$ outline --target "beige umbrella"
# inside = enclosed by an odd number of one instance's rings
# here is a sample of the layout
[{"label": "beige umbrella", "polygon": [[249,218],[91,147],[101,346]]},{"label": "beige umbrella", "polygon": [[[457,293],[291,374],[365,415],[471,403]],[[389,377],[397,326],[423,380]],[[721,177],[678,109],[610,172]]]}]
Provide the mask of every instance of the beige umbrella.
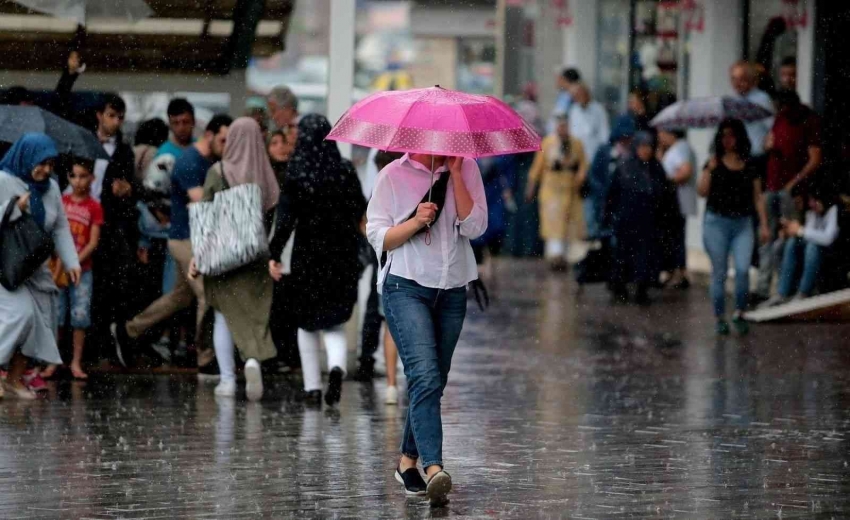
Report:
[{"label": "beige umbrella", "polygon": [[80,25],[85,25],[87,20],[98,18],[106,18],[123,19],[131,23],[141,20],[154,13],[143,0],[12,0],[17,3],[32,10],[57,17],[75,20]]}]

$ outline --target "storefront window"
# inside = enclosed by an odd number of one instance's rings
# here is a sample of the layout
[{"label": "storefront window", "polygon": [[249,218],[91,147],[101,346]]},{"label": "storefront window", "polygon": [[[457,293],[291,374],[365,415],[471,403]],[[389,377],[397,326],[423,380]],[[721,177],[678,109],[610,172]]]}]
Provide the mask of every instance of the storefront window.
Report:
[{"label": "storefront window", "polygon": [[598,54],[599,66],[596,93],[599,101],[603,103],[611,114],[617,114],[624,111],[626,100],[629,70],[629,48],[630,0],[601,0],[599,8],[600,16],[598,30]]},{"label": "storefront window", "polygon": [[797,30],[794,24],[798,8],[802,2],[797,3],[786,0],[762,0],[754,1],[750,0],[748,21],[749,35],[747,44],[748,56],[758,68],[761,75],[760,86],[763,90],[771,92],[779,88],[779,70],[783,61],[787,59],[796,59],[797,49]]},{"label": "storefront window", "polygon": [[634,24],[633,65],[630,81],[631,89],[639,88],[647,92],[649,113],[655,113],[674,100],[679,92],[680,73],[683,50],[680,35],[680,7],[678,1],[660,0],[638,0],[635,4]]},{"label": "storefront window", "polygon": [[494,87],[495,61],[496,54],[494,38],[458,38],[457,89],[465,92],[485,94],[492,94]]}]

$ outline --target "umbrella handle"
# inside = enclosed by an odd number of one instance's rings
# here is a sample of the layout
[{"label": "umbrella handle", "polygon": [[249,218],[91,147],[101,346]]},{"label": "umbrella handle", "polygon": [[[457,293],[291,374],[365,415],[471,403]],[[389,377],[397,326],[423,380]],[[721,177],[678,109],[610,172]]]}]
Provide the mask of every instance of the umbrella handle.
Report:
[{"label": "umbrella handle", "polygon": [[[432,153],[431,176],[429,189],[428,200],[429,204],[432,200],[432,195],[434,180],[434,172],[435,158]],[[427,226],[425,237],[425,242],[427,246],[431,246],[431,237],[430,230],[431,224],[427,224]]]}]

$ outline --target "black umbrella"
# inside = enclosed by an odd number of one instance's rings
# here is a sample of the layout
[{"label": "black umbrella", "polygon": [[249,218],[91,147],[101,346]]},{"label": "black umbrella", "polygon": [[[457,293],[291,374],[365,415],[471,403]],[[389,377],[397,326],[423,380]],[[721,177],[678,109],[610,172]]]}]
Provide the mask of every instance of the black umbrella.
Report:
[{"label": "black umbrella", "polygon": [[59,153],[67,153],[90,159],[106,159],[110,158],[93,132],[72,123],[38,107],[32,106],[22,106],[0,105],[0,141],[14,142],[26,133],[35,132],[43,133],[54,139]]}]

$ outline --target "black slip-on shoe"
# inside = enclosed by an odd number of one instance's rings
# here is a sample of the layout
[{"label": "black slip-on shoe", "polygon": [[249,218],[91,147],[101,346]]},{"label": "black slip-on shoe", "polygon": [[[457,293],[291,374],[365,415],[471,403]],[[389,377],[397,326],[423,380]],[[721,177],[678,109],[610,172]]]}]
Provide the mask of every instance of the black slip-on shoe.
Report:
[{"label": "black slip-on shoe", "polygon": [[328,406],[332,406],[340,401],[341,397],[343,374],[342,370],[337,366],[330,371],[329,378],[328,389],[325,397],[325,401]]},{"label": "black slip-on shoe", "polygon": [[322,402],[322,390],[312,390],[314,391],[303,392],[302,398],[304,405],[311,408],[321,408]]},{"label": "black slip-on shoe", "polygon": [[402,473],[399,468],[396,469],[395,474],[395,479],[404,486],[407,495],[417,496],[421,496],[426,494],[427,485],[416,467],[412,467]]},{"label": "black slip-on shoe", "polygon": [[452,480],[450,476],[446,471],[441,471],[432,476],[427,483],[426,491],[426,495],[432,507],[440,507],[448,504],[448,495],[452,488]]}]

